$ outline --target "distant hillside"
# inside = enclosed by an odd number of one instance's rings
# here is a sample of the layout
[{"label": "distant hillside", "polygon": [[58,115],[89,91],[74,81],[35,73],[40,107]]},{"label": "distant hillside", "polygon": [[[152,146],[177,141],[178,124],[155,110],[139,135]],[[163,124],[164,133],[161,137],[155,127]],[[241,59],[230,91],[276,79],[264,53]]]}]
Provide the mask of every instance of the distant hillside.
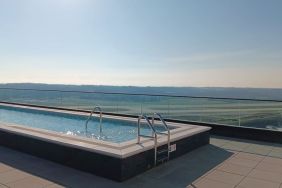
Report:
[{"label": "distant hillside", "polygon": [[282,100],[282,89],[272,89],[238,88],[220,88],[216,87],[204,88],[198,87],[200,88],[192,87],[144,87],[122,86],[109,86],[87,85],[80,85],[82,86],[74,85],[60,85],[40,84],[36,84],[23,83],[19,84],[0,84],[0,88],[8,88],[31,89],[38,89],[47,90],[51,89],[58,90],[63,90],[86,91],[90,91],[111,92],[134,93],[159,94],[177,95],[200,96],[218,97],[235,98],[242,98],[263,99],[269,99]]}]

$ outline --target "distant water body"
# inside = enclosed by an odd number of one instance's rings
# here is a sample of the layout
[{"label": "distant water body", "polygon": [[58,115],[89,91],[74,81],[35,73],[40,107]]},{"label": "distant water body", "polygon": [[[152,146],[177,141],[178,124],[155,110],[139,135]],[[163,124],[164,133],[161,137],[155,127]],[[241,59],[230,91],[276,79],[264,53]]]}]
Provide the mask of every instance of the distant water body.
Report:
[{"label": "distant water body", "polygon": [[119,86],[85,85],[68,85],[46,84],[39,84],[22,83],[18,84],[0,84],[0,88],[9,88],[30,89],[53,90],[51,89],[58,90],[88,91],[111,92],[124,93],[128,93],[155,94],[176,95],[199,96],[217,97],[236,98],[266,99],[282,100],[282,88],[273,89],[255,88],[230,88],[208,87],[198,87],[200,88],[194,87],[146,87],[124,86]]}]

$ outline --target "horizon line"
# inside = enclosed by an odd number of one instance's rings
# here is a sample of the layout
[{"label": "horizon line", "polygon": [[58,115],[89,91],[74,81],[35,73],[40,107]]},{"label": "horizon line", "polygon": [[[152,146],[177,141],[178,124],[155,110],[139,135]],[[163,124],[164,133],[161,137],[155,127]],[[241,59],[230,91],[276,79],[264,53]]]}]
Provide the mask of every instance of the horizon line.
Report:
[{"label": "horizon line", "polygon": [[23,84],[46,85],[57,85],[76,86],[97,86],[116,87],[135,87],[140,88],[145,87],[150,88],[148,87],[155,88],[217,88],[242,89],[271,89],[269,90],[278,89],[278,90],[282,89],[282,86],[281,88],[265,87],[250,87],[252,86],[246,87],[240,87],[222,86],[158,86],[150,85],[152,86],[146,85],[143,86],[139,85],[116,85],[98,84],[84,84],[66,83],[52,83],[34,82],[0,82],[0,85],[17,84]]}]

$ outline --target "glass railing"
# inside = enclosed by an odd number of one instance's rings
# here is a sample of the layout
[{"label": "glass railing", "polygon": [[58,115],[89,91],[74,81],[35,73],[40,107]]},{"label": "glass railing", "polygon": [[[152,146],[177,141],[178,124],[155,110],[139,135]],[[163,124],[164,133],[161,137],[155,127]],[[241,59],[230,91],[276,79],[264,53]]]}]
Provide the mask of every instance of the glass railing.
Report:
[{"label": "glass railing", "polygon": [[138,94],[118,93],[88,92],[74,91],[43,90],[24,89],[0,88],[0,101],[18,103],[23,103],[37,105],[41,105],[53,107],[61,107],[65,108],[89,110],[96,106],[100,106],[104,112],[132,115],[148,114],[149,115],[155,112],[162,114],[166,118],[191,122],[191,121],[203,123],[218,124],[229,126],[237,126],[258,128],[282,131],[282,101],[272,100],[261,100],[245,99],[223,98],[199,97],[181,96],[159,95]]}]

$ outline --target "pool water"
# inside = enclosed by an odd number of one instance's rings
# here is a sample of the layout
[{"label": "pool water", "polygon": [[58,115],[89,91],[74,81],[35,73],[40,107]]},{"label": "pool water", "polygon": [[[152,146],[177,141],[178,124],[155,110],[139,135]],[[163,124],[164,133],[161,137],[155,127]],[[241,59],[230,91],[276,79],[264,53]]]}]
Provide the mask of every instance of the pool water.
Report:
[{"label": "pool water", "polygon": [[[13,123],[21,125],[28,127],[37,128],[53,131],[69,135],[74,135],[78,136],[91,138],[118,143],[131,140],[136,139],[137,135],[137,122],[133,122],[113,119],[104,118],[102,124],[102,134],[99,133],[99,118],[94,116],[88,124],[87,133],[85,130],[85,124],[87,117],[76,115],[67,114],[55,112],[50,112],[38,110],[17,108],[14,107],[0,106],[0,122]],[[144,124],[141,128],[141,133],[147,135],[151,135],[151,129]],[[159,131],[164,131],[163,127],[155,127]]]}]

